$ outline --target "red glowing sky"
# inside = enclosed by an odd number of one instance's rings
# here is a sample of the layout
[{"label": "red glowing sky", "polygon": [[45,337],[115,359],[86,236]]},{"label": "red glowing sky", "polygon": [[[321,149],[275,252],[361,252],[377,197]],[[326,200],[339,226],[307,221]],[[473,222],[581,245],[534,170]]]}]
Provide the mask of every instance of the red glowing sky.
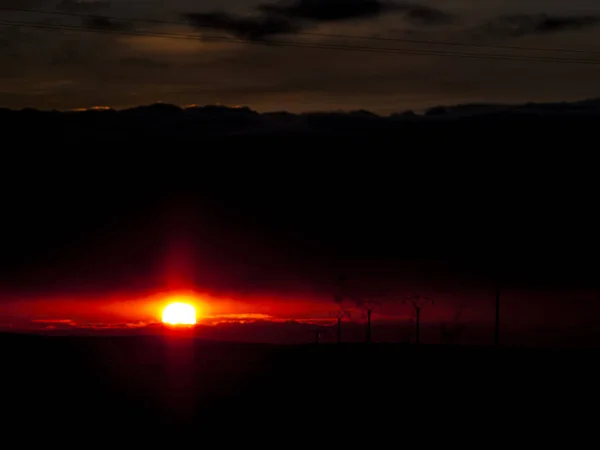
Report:
[{"label": "red glowing sky", "polygon": [[[160,323],[162,310],[169,302],[182,301],[193,304],[197,308],[199,325],[218,326],[225,324],[290,323],[332,325],[340,308],[350,311],[351,316],[344,321],[358,323],[365,322],[365,313],[353,302],[347,299],[342,305],[336,304],[333,290],[306,283],[297,284],[286,290],[203,289],[197,282],[197,273],[210,264],[200,259],[190,244],[192,240],[183,227],[173,226],[178,232],[172,235],[161,260],[153,288],[139,291],[131,291],[126,288],[112,292],[67,294],[58,292],[45,294],[5,293],[0,304],[0,325],[5,329],[43,330],[47,331],[76,328],[92,330],[110,328],[142,329]],[[461,289],[460,282],[449,277],[446,284],[423,286],[419,293],[436,298],[436,304],[425,309],[422,315],[423,323],[492,323],[493,317],[495,292],[487,288]],[[558,317],[563,324],[576,324],[592,293],[567,293],[572,307],[566,311],[556,299],[565,295],[558,292],[537,294],[512,292],[504,290],[503,317],[512,323],[547,324]],[[410,291],[396,291],[386,296],[374,297],[382,302],[373,312],[373,321],[410,324],[415,312],[409,304],[402,304],[401,299]],[[242,329],[236,336],[244,335]],[[222,265],[217,269],[225,270]]]},{"label": "red glowing sky", "polygon": [[[495,290],[488,280],[457,265],[433,264],[429,267],[418,261],[398,258],[388,265],[384,257],[372,260],[361,255],[359,244],[354,267],[343,257],[331,257],[340,248],[351,248],[358,234],[346,233],[340,243],[337,222],[330,218],[325,235],[307,233],[315,223],[320,225],[326,208],[309,216],[296,207],[289,223],[298,224],[303,215],[313,218],[296,231],[281,232],[279,224],[253,230],[250,218],[241,224],[238,216],[211,222],[212,212],[208,207],[201,210],[171,202],[165,211],[159,207],[148,208],[148,212],[132,211],[132,221],[114,219],[95,204],[88,206],[94,213],[88,220],[96,226],[89,228],[85,238],[66,247],[56,237],[57,230],[67,234],[67,226],[82,216],[81,207],[64,207],[65,217],[58,228],[24,229],[24,238],[3,254],[4,267],[20,267],[11,274],[3,270],[0,291],[0,325],[1,329],[54,331],[74,328],[90,330],[113,328],[144,330],[160,322],[162,309],[169,302],[185,299],[197,307],[203,335],[219,337],[215,330],[228,330],[227,338],[276,340],[297,331],[295,339],[304,342],[317,324],[330,327],[340,307],[336,302],[335,272],[342,266],[350,272],[351,294],[361,300],[371,298],[382,301],[373,316],[374,321],[389,323],[389,339],[400,340],[410,328],[414,310],[399,300],[415,293],[435,297],[436,305],[425,308],[421,317],[425,328],[458,322],[471,328],[484,327],[483,336],[491,336],[494,313]],[[565,327],[588,325],[590,307],[598,298],[592,290],[541,290],[505,287],[503,291],[502,316],[505,326],[559,325]],[[345,320],[356,324],[356,340],[363,335],[364,312],[347,300],[343,307],[352,310],[352,317]],[[28,216],[21,219],[5,236],[15,235],[28,224],[38,223],[44,217]],[[362,242],[383,231],[377,226]],[[37,261],[22,246],[26,244],[37,256]],[[51,246],[41,247],[43,233]],[[253,326],[233,328],[232,323]],[[253,218],[252,214],[242,212],[238,215]],[[382,247],[387,251],[389,240],[385,240]],[[23,217],[20,210],[11,217]],[[124,205],[118,215],[129,208]]]}]

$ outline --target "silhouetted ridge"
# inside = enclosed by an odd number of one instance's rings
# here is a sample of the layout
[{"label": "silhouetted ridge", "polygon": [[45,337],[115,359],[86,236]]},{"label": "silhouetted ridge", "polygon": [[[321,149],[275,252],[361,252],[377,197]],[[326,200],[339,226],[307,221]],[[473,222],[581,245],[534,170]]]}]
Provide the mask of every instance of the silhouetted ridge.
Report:
[{"label": "silhouetted ridge", "polygon": [[95,140],[162,138],[188,141],[209,137],[245,135],[303,137],[319,136],[397,138],[407,143],[430,141],[436,145],[445,144],[448,139],[471,139],[477,133],[479,137],[496,135],[500,138],[524,129],[533,136],[545,136],[562,132],[578,137],[587,132],[594,132],[600,115],[600,100],[593,99],[571,103],[531,103],[519,105],[467,104],[452,106],[438,106],[427,110],[422,114],[416,114],[412,111],[383,116],[364,110],[348,112],[312,112],[295,114],[283,111],[260,113],[246,107],[231,107],[216,105],[183,107],[160,103],[121,110],[105,108],[92,108],[88,110],[63,112],[57,111],[40,111],[28,108],[20,111],[0,109],[0,115],[8,135],[34,129],[36,133],[27,132],[26,137],[33,139],[41,137],[67,142],[93,136]]}]

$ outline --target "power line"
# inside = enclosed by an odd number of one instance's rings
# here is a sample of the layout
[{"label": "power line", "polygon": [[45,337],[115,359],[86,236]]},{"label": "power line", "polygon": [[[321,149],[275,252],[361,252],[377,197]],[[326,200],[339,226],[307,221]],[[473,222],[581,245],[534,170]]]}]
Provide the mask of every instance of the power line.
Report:
[{"label": "power line", "polygon": [[216,36],[208,36],[173,33],[165,33],[134,31],[76,26],[44,24],[18,21],[0,20],[0,26],[16,26],[41,29],[110,34],[176,39],[224,42],[234,44],[259,45],[265,46],[349,51],[384,54],[399,55],[440,56],[466,58],[500,60],[534,62],[545,62],[592,65],[600,65],[600,60],[588,59],[576,59],[553,57],[541,57],[518,55],[475,53],[467,53],[443,51],[414,50],[363,46],[312,43],[288,41],[259,39],[255,40],[232,38]]},{"label": "power line", "polygon": [[[384,37],[360,35],[337,34],[310,32],[296,32],[294,35],[344,39],[367,40],[386,42],[394,42],[416,44],[453,46],[486,49],[511,50],[524,51],[567,53],[596,55],[600,55],[600,51],[576,49],[537,47],[479,44],[463,42],[401,38]],[[94,14],[86,14],[58,11],[53,11],[19,8],[1,8],[0,11],[24,12],[82,18],[97,17],[110,20],[161,25],[191,26],[190,22],[181,22],[145,19],[120,17]],[[216,29],[207,25],[194,24],[193,27],[199,28]]]}]

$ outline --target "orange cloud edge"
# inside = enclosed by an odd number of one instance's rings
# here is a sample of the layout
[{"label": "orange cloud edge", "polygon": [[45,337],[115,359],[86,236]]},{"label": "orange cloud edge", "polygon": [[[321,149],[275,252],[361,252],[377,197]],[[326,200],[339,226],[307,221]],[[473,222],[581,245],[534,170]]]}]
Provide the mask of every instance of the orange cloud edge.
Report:
[{"label": "orange cloud edge", "polygon": [[[322,325],[331,325],[335,323],[335,319],[329,318],[308,318],[296,319],[275,317],[267,314],[255,313],[245,313],[243,314],[227,314],[206,316],[199,318],[196,326],[217,326],[223,324],[247,324],[259,322],[270,323],[292,323]],[[69,328],[67,327],[90,329],[126,329],[150,327],[155,327],[160,326],[173,327],[160,321],[140,321],[117,323],[93,323],[79,322],[69,319],[35,319],[28,322],[32,328],[46,329]],[[9,327],[14,324],[0,324],[0,327],[4,326]]]}]

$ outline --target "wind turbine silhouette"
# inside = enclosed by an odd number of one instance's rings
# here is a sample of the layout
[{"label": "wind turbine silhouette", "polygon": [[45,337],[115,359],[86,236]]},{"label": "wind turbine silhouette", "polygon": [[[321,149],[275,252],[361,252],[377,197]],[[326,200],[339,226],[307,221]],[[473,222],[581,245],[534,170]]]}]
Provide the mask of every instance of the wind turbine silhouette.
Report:
[{"label": "wind turbine silhouette", "polygon": [[416,324],[415,343],[418,344],[420,343],[420,316],[421,308],[427,304],[434,304],[434,300],[429,297],[418,295],[414,295],[403,300],[403,303],[410,303],[415,310],[416,314]]},{"label": "wind turbine silhouette", "polygon": [[337,343],[341,345],[341,328],[342,320],[347,317],[351,317],[351,315],[350,311],[342,309],[338,309],[340,310],[335,311],[332,313],[336,319],[337,323]]},{"label": "wind turbine silhouette", "polygon": [[381,304],[375,300],[369,299],[367,300],[357,301],[357,306],[367,313],[367,322],[366,343],[372,343],[371,332],[371,318],[373,310]]}]

